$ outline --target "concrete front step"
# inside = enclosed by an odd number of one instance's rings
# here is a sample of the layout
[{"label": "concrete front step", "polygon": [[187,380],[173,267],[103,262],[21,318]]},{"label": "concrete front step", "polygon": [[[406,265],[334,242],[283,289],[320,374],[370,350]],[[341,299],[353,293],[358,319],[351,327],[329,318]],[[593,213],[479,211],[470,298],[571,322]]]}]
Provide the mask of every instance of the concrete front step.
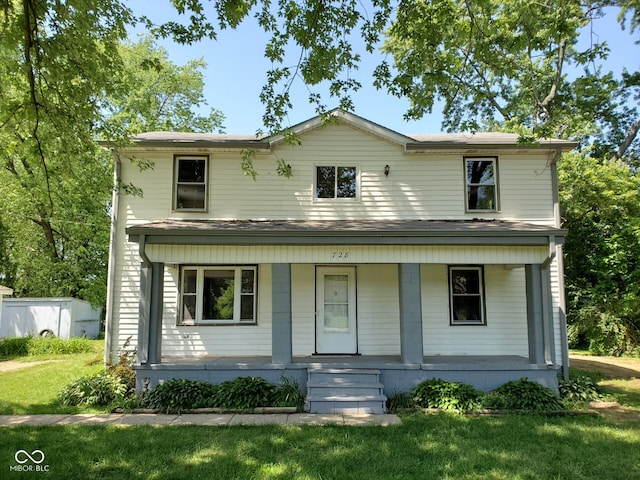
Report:
[{"label": "concrete front step", "polygon": [[312,369],[308,370],[307,396],[305,404],[306,410],[312,413],[338,413],[381,414],[386,412],[386,398],[383,393],[384,386],[379,382],[379,371],[370,369],[344,368],[331,368],[329,369]]},{"label": "concrete front step", "polygon": [[327,369],[323,370],[313,369],[308,371],[308,377],[311,382],[340,384],[345,383],[377,383],[379,376],[379,370],[361,369]]},{"label": "concrete front step", "polygon": [[341,384],[327,383],[317,383],[313,382],[311,386],[312,390],[314,396],[357,396],[375,394],[382,395],[384,386],[380,383],[358,383],[350,382]]}]

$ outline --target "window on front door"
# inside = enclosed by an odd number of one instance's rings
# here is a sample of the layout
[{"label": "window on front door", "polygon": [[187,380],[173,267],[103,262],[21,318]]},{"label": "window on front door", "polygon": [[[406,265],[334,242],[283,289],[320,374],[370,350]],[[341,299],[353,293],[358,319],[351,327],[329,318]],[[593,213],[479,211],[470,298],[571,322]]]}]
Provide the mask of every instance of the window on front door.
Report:
[{"label": "window on front door", "polygon": [[497,173],[497,158],[493,157],[482,158],[474,157],[465,157],[466,207],[467,211],[498,211]]},{"label": "window on front door", "polygon": [[174,162],[174,209],[188,211],[206,211],[208,163],[208,157],[194,156],[176,156]]},{"label": "window on front door", "polygon": [[357,199],[357,167],[353,166],[316,166],[315,179],[315,193],[314,195],[316,199]]},{"label": "window on front door", "polygon": [[450,320],[451,325],[486,325],[484,298],[484,286],[483,271],[482,267],[472,266],[449,267]]},{"label": "window on front door", "polygon": [[184,266],[181,270],[181,295],[179,324],[186,325],[208,325],[236,323],[241,324],[256,322],[256,296],[257,267],[234,267],[230,266],[210,267]]}]

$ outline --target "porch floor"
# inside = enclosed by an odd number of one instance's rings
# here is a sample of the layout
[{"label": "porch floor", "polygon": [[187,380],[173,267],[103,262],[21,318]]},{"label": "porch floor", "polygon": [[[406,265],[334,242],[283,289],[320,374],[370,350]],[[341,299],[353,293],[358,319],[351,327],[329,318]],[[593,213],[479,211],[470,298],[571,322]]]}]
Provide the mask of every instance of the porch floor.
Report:
[{"label": "porch floor", "polygon": [[167,367],[171,366],[210,369],[222,369],[232,367],[240,369],[261,368],[271,369],[339,368],[363,368],[439,370],[501,370],[548,369],[546,365],[530,364],[528,357],[516,356],[424,356],[422,364],[404,364],[400,355],[381,356],[377,355],[313,355],[311,356],[294,356],[291,365],[273,364],[270,356],[168,356],[162,357],[160,365]]}]

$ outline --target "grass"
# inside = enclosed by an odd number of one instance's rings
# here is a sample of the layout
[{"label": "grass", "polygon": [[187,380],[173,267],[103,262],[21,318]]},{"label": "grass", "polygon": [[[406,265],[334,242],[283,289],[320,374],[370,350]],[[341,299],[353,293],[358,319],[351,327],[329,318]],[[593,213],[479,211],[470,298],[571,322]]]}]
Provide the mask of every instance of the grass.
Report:
[{"label": "grass", "polygon": [[103,369],[102,356],[104,345],[104,340],[93,340],[93,352],[70,354],[54,354],[34,355],[12,358],[11,360],[21,362],[44,362],[16,370],[4,372],[0,372],[0,414],[31,414],[54,413],[91,413],[103,411],[84,407],[64,407],[57,404],[56,398],[61,389],[67,384],[83,376],[96,373]]},{"label": "grass", "polygon": [[[294,479],[493,479],[564,479],[640,478],[640,421],[621,421],[604,417],[554,417],[511,415],[497,417],[463,416],[448,414],[427,415],[416,413],[402,416],[402,425],[385,427],[309,426],[281,426],[277,425],[216,427],[202,426],[59,426],[2,428],[0,447],[0,471],[25,478],[37,478],[40,474],[52,479],[119,478],[184,479],[201,478],[277,480]],[[101,355],[102,342],[95,342],[95,351],[90,353],[15,358],[20,361],[56,360],[10,372],[0,373],[0,413],[78,413],[92,410],[56,406],[55,398],[62,387],[75,379],[102,370]],[[634,378],[613,379],[594,369],[589,373],[597,377],[601,386],[622,403],[640,408],[640,390]],[[11,471],[17,450],[42,450],[47,473]]]},{"label": "grass", "polygon": [[17,450],[43,450],[49,470],[46,478],[73,479],[167,478],[176,479],[210,478],[215,479],[417,479],[562,479],[639,478],[640,422],[612,424],[600,418],[584,417],[549,418],[513,415],[496,418],[468,417],[449,414],[428,415],[412,414],[403,416],[403,425],[386,427],[306,426],[262,426],[206,427],[202,426],[128,427],[18,427],[3,429],[0,450],[0,469],[9,469]]}]

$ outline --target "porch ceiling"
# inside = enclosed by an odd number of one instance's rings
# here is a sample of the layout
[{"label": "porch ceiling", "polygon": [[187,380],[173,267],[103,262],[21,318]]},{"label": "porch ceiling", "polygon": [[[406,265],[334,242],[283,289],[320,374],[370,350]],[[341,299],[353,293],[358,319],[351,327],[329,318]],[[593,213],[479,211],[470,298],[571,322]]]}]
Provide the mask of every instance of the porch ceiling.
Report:
[{"label": "porch ceiling", "polygon": [[130,241],[144,244],[211,245],[422,245],[546,245],[560,242],[566,234],[566,230],[548,226],[515,221],[491,220],[455,220],[450,221],[416,220],[267,220],[262,221],[246,220],[172,220],[168,219],[134,226],[127,228]]}]

